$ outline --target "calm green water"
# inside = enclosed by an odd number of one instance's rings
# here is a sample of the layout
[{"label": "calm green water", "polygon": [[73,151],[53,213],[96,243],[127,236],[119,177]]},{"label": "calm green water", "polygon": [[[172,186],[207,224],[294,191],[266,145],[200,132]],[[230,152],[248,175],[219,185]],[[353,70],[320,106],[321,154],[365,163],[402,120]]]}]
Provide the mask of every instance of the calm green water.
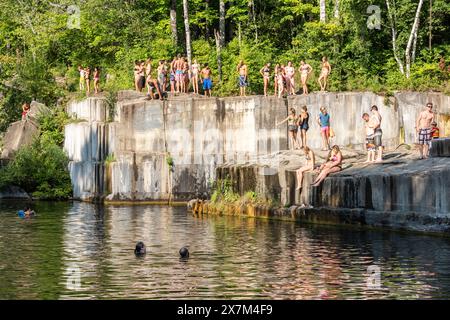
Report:
[{"label": "calm green water", "polygon": [[[230,217],[195,217],[182,208],[148,206],[104,207],[81,203],[39,203],[34,207],[40,216],[30,220],[19,219],[16,213],[24,204],[11,202],[0,202],[0,299],[66,299],[75,298],[100,299],[133,298],[157,299],[200,298],[298,299],[445,298],[450,298],[450,240],[443,238],[325,227],[301,226],[297,224]],[[373,264],[380,268],[381,285],[379,289],[367,286],[367,268]],[[134,245],[139,239],[147,243],[148,253],[144,258],[136,258],[133,253]],[[188,261],[180,261],[177,250],[184,245],[190,246],[191,256]]]}]

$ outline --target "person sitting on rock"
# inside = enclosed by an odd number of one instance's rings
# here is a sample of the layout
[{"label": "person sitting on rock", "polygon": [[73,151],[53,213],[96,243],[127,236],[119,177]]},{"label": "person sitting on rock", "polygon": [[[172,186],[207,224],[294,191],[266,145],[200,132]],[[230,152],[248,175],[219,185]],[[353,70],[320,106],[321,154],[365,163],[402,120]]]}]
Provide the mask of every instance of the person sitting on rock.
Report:
[{"label": "person sitting on rock", "polygon": [[304,152],[307,160],[306,165],[302,167],[296,171],[297,181],[297,186],[296,190],[300,190],[302,189],[303,175],[305,172],[314,170],[315,164],[315,155],[313,151],[307,146],[306,145],[303,149]]},{"label": "person sitting on rock", "polygon": [[437,126],[437,124],[434,120],[431,124],[431,138],[434,139],[439,139],[440,136],[439,129]]},{"label": "person sitting on rock", "polygon": [[26,103],[25,102],[22,106],[22,121],[24,121],[28,119],[28,114],[30,110],[30,104]]},{"label": "person sitting on rock", "polygon": [[328,161],[326,163],[322,164],[318,170],[319,174],[318,176],[313,183],[312,186],[315,187],[319,186],[324,179],[331,173],[335,173],[341,171],[342,169],[342,163],[343,157],[339,147],[336,145],[334,145],[331,150],[328,157]]}]

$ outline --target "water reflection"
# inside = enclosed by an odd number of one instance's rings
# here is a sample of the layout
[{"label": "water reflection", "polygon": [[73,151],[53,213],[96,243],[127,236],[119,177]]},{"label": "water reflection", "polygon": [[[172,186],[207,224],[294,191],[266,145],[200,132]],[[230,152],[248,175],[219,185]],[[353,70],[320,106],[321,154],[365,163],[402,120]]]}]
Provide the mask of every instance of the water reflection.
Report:
[{"label": "water reflection", "polygon": [[[0,298],[56,299],[81,298],[95,299],[124,298],[172,299],[183,298],[217,298],[238,299],[247,298],[294,299],[449,298],[450,294],[450,239],[443,238],[316,226],[302,226],[298,224],[231,217],[192,216],[183,208],[174,208],[149,206],[105,207],[81,203],[65,204],[38,203],[36,209],[39,214],[37,220],[19,220],[15,213],[22,204],[0,202]],[[381,269],[381,289],[375,290],[367,286],[367,267],[376,265]],[[147,255],[141,258],[135,257],[133,251],[136,241],[144,241],[147,246]],[[192,254],[188,260],[180,260],[178,250],[186,245]],[[79,288],[73,280],[76,267],[80,272]]]}]

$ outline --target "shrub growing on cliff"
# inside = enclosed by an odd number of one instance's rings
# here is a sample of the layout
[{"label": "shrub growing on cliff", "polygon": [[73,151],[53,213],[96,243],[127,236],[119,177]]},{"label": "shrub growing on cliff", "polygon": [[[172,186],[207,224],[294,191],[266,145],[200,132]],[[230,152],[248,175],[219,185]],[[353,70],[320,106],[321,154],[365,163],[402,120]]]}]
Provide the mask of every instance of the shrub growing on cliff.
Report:
[{"label": "shrub growing on cliff", "polygon": [[69,198],[72,194],[72,189],[70,177],[68,170],[68,158],[62,149],[55,143],[46,139],[36,139],[32,145],[23,147],[17,152],[15,159],[10,162],[7,166],[0,171],[0,188],[9,185],[16,185],[37,198],[44,199],[51,199],[56,200]]}]

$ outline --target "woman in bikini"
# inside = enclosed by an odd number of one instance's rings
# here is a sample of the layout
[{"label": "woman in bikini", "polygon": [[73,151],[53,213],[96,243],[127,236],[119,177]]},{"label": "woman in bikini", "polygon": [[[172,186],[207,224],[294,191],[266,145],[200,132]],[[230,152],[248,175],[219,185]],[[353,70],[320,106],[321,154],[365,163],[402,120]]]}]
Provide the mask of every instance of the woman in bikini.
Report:
[{"label": "woman in bikini", "polygon": [[[328,77],[331,71],[331,66],[327,59],[328,58],[324,56],[322,59],[322,66],[321,73],[318,79],[319,84],[321,88],[321,91],[325,91],[326,90],[327,82]],[[323,84],[322,82],[323,79]]]},{"label": "woman in bikini", "polygon": [[200,66],[197,61],[195,58],[191,68],[192,72],[192,81],[194,94],[199,94],[199,85],[198,87],[199,79],[199,74]]},{"label": "woman in bikini", "polygon": [[86,87],[86,91],[88,95],[90,92],[90,77],[91,71],[90,67],[87,67],[85,70],[85,75]]},{"label": "woman in bikini", "polygon": [[309,64],[305,63],[306,62],[302,60],[300,63],[299,71],[301,75],[301,79],[303,90],[303,95],[307,95],[308,93],[307,81],[308,79],[309,74],[313,71],[313,69]]},{"label": "woman in bikini", "polygon": [[294,108],[290,108],[290,113],[288,117],[279,123],[275,125],[278,126],[286,122],[288,122],[289,139],[291,143],[290,144],[291,150],[298,149],[300,149],[299,146],[297,139],[297,134],[298,128],[297,123],[298,121],[295,110]]},{"label": "woman in bikini", "polygon": [[275,97],[277,97],[278,89],[278,75],[280,67],[281,66],[277,63],[275,66],[274,71],[274,92]]},{"label": "woman in bikini", "polygon": [[326,163],[322,164],[318,170],[319,174],[311,186],[315,187],[319,186],[322,181],[331,173],[335,173],[341,171],[342,169],[342,163],[343,157],[339,147],[336,145],[334,145],[331,150],[328,157],[328,161]]},{"label": "woman in bikini", "polygon": [[298,119],[298,124],[300,132],[302,147],[305,147],[306,145],[306,134],[309,128],[309,114],[307,110],[307,106],[305,105],[301,107],[301,112]]},{"label": "woman in bikini", "polygon": [[281,65],[278,69],[277,81],[278,83],[277,85],[278,89],[278,98],[281,98],[283,95],[285,91],[285,71],[284,65]]},{"label": "woman in bikini", "polygon": [[94,88],[95,94],[98,94],[100,89],[99,88],[100,75],[100,71],[98,67],[95,67],[94,70],[93,78],[94,80]]},{"label": "woman in bikini", "polygon": [[150,96],[151,96],[151,89],[150,85],[152,84],[152,80],[153,80],[151,76],[152,70],[152,61],[151,59],[147,59],[145,63],[145,72],[147,88],[148,90],[147,95]]},{"label": "woman in bikini", "polygon": [[300,190],[302,189],[303,175],[304,173],[309,171],[313,171],[315,167],[315,155],[313,151],[307,146],[304,146],[304,152],[307,160],[306,165],[300,168],[296,171],[297,182],[297,186],[296,190]]},{"label": "woman in bikini", "polygon": [[266,63],[263,68],[260,70],[260,74],[262,75],[264,83],[264,96],[267,96],[267,94],[270,78],[270,63]]},{"label": "woman in bikini", "polygon": [[295,82],[294,78],[295,74],[295,69],[291,61],[289,61],[287,66],[286,66],[284,70],[285,70],[286,90],[288,95],[295,95]]}]

